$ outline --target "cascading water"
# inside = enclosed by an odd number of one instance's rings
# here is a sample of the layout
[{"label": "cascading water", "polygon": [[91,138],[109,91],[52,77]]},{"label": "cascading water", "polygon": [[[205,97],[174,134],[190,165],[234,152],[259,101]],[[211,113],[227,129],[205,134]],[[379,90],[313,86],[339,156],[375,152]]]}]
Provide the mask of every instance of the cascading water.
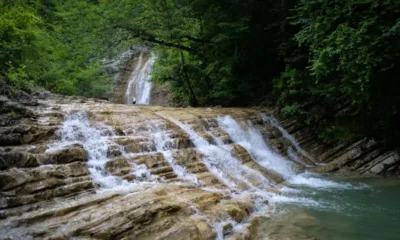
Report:
[{"label": "cascading water", "polygon": [[[349,187],[345,184],[341,184],[331,181],[322,179],[316,174],[303,173],[303,174],[296,172],[294,167],[290,162],[277,153],[273,152],[269,146],[268,146],[260,132],[249,123],[247,123],[247,132],[230,116],[226,116],[224,117],[218,117],[217,120],[220,127],[229,134],[230,137],[237,143],[244,147],[260,165],[266,168],[271,169],[282,175],[288,183],[295,185],[306,185],[318,188],[331,188],[333,187],[340,188]],[[296,146],[301,149],[296,141],[289,135]]]},{"label": "cascading water", "polygon": [[[51,144],[47,152],[51,152],[76,144],[81,144],[88,153],[89,158],[87,163],[89,171],[94,181],[100,186],[99,191],[110,190],[121,190],[131,186],[131,184],[119,177],[111,175],[106,168],[106,164],[110,159],[108,156],[108,151],[111,145],[116,146],[124,157],[131,157],[131,155],[125,152],[122,147],[113,142],[110,137],[115,136],[113,129],[109,126],[99,122],[97,126],[92,126],[89,121],[86,112],[82,111],[69,115],[63,125],[58,131],[58,134],[61,138],[59,142]],[[132,173],[139,179],[151,179],[152,177],[146,166],[142,164],[138,165],[132,163]]]},{"label": "cascading water", "polygon": [[143,104],[148,105],[150,102],[150,96],[152,85],[151,81],[150,83],[152,67],[155,61],[155,55],[151,53],[149,59],[145,59],[145,53],[142,51],[137,61],[136,66],[129,79],[128,86],[125,94],[126,104],[132,104],[134,97],[136,100],[136,104]]},{"label": "cascading water", "polygon": [[[399,179],[379,178],[354,179],[346,176],[318,174],[309,172],[322,172],[339,165],[339,171],[355,170],[367,173],[383,168],[397,171],[399,158],[393,154],[381,154],[380,150],[368,145],[365,153],[363,143],[345,147],[339,146],[313,159],[300,147],[308,145],[319,151],[325,149],[302,131],[297,132],[295,138],[285,131],[279,122],[269,115],[262,116],[257,109],[225,108],[166,108],[153,106],[137,107],[78,97],[55,96],[39,100],[39,106],[30,106],[37,118],[22,119],[17,125],[3,126],[1,135],[0,166],[0,239],[29,239],[33,238],[54,239],[74,238],[113,239],[278,239],[303,240],[316,238],[330,240],[376,239],[393,240],[398,239],[400,184]],[[135,60],[138,64],[135,75],[139,76],[139,69],[144,69],[149,56],[143,54]],[[318,162],[327,156],[328,166],[318,166]],[[134,83],[130,89],[136,92]],[[300,145],[295,139],[302,139]]]},{"label": "cascading water", "polygon": [[[264,216],[269,215],[270,205],[267,203],[298,203],[305,206],[314,206],[319,204],[312,199],[298,196],[286,196],[282,194],[269,192],[269,189],[275,185],[258,172],[251,169],[241,163],[238,159],[233,156],[233,149],[225,144],[212,133],[208,131],[205,132],[212,137],[217,145],[211,144],[201,136],[189,125],[168,117],[162,116],[175,124],[188,134],[191,140],[194,144],[197,150],[203,154],[203,163],[207,166],[208,170],[230,189],[230,197],[237,199],[241,199],[250,196],[254,199],[255,206],[250,216]],[[243,231],[243,223],[237,222],[229,218],[223,218],[212,223],[213,228],[217,233],[217,240],[224,240],[223,227],[226,224],[230,224],[233,226],[232,231]],[[249,144],[256,144],[255,147],[260,146],[257,142],[261,141],[262,137],[254,128],[246,136],[256,140]],[[250,138],[241,138],[247,134],[238,137],[237,142],[233,139],[235,143],[243,143]],[[257,157],[273,156],[275,161],[277,156],[269,152],[267,155],[258,153]],[[244,132],[239,126],[234,124],[235,131]],[[290,176],[294,176],[295,173],[288,170]],[[230,116],[225,117],[234,121]],[[286,161],[282,159],[277,159],[280,161]],[[264,141],[263,146],[267,146]],[[243,184],[247,186],[244,189]]]},{"label": "cascading water", "polygon": [[[199,135],[188,125],[173,119],[168,119],[174,123],[187,133],[194,144],[199,151],[205,155],[203,161],[209,170],[211,172],[223,183],[233,189],[238,189],[238,183],[243,183],[252,189],[259,189],[259,187],[266,189],[271,186],[269,181],[260,174],[253,170],[243,165],[238,159],[233,156],[231,152],[223,148],[211,144]],[[256,178],[258,187],[251,182]]]},{"label": "cascading water", "polygon": [[[308,195],[304,193],[303,187],[326,189],[341,189],[352,188],[352,184],[345,184],[323,179],[315,174],[298,174],[293,162],[274,152],[264,139],[260,131],[248,121],[240,124],[230,116],[216,117],[219,129],[229,135],[233,142],[243,147],[250,155],[255,162],[266,169],[271,170],[281,175],[286,181],[281,189],[277,192],[270,189],[280,188],[258,171],[245,165],[237,157],[233,146],[225,143],[211,131],[203,129],[204,134],[209,135],[214,141],[210,143],[189,125],[173,118],[158,114],[164,120],[148,120],[142,127],[138,127],[142,133],[146,132],[157,153],[160,153],[181,182],[169,182],[159,181],[144,164],[131,164],[132,172],[136,177],[136,181],[128,181],[113,175],[107,171],[106,163],[111,160],[107,153],[111,145],[117,147],[124,158],[132,158],[135,154],[126,152],[123,147],[111,140],[116,135],[111,127],[102,123],[90,124],[86,112],[81,111],[70,115],[58,132],[61,138],[61,142],[53,143],[48,151],[53,151],[74,144],[81,144],[87,151],[90,157],[87,163],[92,179],[99,185],[98,192],[113,190],[132,192],[132,189],[140,183],[152,182],[154,186],[158,184],[174,184],[185,183],[198,189],[214,192],[228,196],[233,199],[243,199],[252,198],[254,202],[254,207],[248,218],[252,216],[265,216],[270,214],[272,204],[298,204],[302,206],[323,206],[324,203],[315,201]],[[202,161],[210,173],[218,179],[227,188],[209,188],[193,174],[175,160],[174,152],[180,149],[174,148],[174,143],[170,136],[171,132],[167,125],[165,120],[172,122],[187,134],[198,152],[202,153]],[[177,196],[178,200],[186,203],[194,212],[194,216],[204,221],[215,231],[217,240],[223,240],[225,232],[224,226],[232,225],[232,232],[244,231],[245,219],[237,221],[227,216],[212,219],[202,213],[193,202]],[[286,138],[290,140],[296,151],[288,149],[292,160],[298,158],[297,154],[303,151],[295,140],[287,134]],[[135,131],[131,134],[125,133],[125,137],[134,137]],[[275,119],[274,125],[279,126]]]},{"label": "cascading water", "polygon": [[[282,134],[285,139],[289,140],[291,144],[295,147],[296,151],[301,154],[307,158],[315,165],[315,161],[314,161],[312,156],[308,154],[305,150],[302,149],[292,135],[289,134],[272,115],[268,115],[264,113],[262,115],[264,122],[277,128]],[[303,162],[295,153],[292,147],[288,148],[288,155],[292,156],[295,159],[292,159],[299,162]]]},{"label": "cascading water", "polygon": [[261,134],[258,130],[253,127],[249,126],[247,131],[243,130],[237,122],[230,116],[226,116],[217,118],[218,123],[221,128],[229,134],[233,141],[234,141],[246,149],[260,165],[268,169],[271,169],[282,175],[283,177],[287,179],[296,174],[290,162],[284,159],[280,156],[273,152],[264,140]]},{"label": "cascading water", "polygon": [[138,78],[138,80],[136,86],[136,96],[137,104],[143,104],[147,105],[150,104],[150,95],[152,87],[152,83],[150,82],[151,78],[151,76],[152,68],[156,58],[154,54],[151,54],[150,58],[149,59],[143,67],[141,74]]},{"label": "cascading water", "polygon": [[167,125],[163,122],[154,120],[147,123],[150,131],[151,136],[157,151],[162,153],[165,159],[169,164],[172,168],[175,174],[181,179],[189,182],[197,186],[199,186],[201,183],[196,176],[188,172],[185,168],[178,164],[172,155],[173,148],[172,147],[173,144],[168,132]]},{"label": "cascading water", "polygon": [[142,66],[143,58],[143,54],[144,54],[141,50],[139,57],[137,61],[136,66],[131,75],[129,79],[128,84],[125,95],[125,98],[126,104],[132,104],[133,98],[136,96],[133,96],[132,91],[133,93],[132,88],[134,89],[134,83],[135,81],[138,77],[140,73]]}]

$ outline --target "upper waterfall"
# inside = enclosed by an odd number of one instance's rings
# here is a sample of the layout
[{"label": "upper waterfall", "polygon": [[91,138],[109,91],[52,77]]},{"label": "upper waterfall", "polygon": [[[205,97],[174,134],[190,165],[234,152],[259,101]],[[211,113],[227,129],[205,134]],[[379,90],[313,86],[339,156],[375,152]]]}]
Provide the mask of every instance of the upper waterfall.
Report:
[{"label": "upper waterfall", "polygon": [[141,51],[139,56],[136,62],[136,65],[129,78],[128,83],[125,94],[125,104],[132,104],[135,97],[136,104],[143,104],[147,105],[150,104],[150,95],[152,87],[152,83],[150,82],[152,69],[156,56],[152,53],[148,54],[147,52]]}]

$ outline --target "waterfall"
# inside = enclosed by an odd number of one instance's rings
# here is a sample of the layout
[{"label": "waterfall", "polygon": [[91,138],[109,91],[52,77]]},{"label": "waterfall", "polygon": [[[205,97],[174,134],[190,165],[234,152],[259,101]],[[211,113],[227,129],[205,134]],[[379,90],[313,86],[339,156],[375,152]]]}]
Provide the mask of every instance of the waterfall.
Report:
[{"label": "waterfall", "polygon": [[142,51],[137,61],[136,66],[131,75],[129,79],[128,86],[125,95],[125,100],[127,104],[132,104],[133,98],[137,99],[136,100],[136,104],[143,104],[148,105],[150,102],[150,95],[152,86],[151,79],[151,75],[152,67],[155,61],[155,55],[150,53],[150,57],[146,60],[145,59],[143,51]]},{"label": "waterfall", "polygon": [[[111,139],[116,135],[111,127],[103,123],[90,124],[86,111],[81,111],[69,115],[57,133],[60,137],[60,141],[50,144],[47,152],[52,152],[76,144],[81,144],[88,153],[89,158],[87,163],[89,171],[93,179],[99,186],[99,191],[128,189],[139,182],[156,181],[158,177],[151,174],[149,169],[143,164],[137,164],[130,162],[132,169],[132,174],[136,177],[136,181],[130,182],[108,172],[106,166],[107,162],[112,160],[112,157],[108,156],[108,152],[111,147],[117,148],[123,157],[128,159],[142,153],[127,153],[123,148]],[[297,198],[290,199],[272,194],[268,190],[275,185],[259,172],[243,164],[234,154],[232,147],[224,143],[210,131],[204,130],[214,140],[215,144],[211,144],[190,126],[175,119],[161,116],[176,125],[186,133],[197,149],[203,156],[203,162],[209,171],[223,184],[236,194],[254,194],[262,199],[274,199],[278,201],[301,201],[306,200]],[[260,166],[278,173],[285,178],[288,183],[294,186],[303,185],[319,188],[336,188],[351,187],[331,181],[322,179],[317,174],[297,174],[293,167],[291,162],[273,151],[265,141],[259,131],[250,123],[246,123],[246,130],[235,120],[229,116],[216,118],[219,128],[227,133],[235,143],[241,145]],[[200,180],[183,166],[177,163],[173,156],[174,148],[166,122],[162,120],[151,120],[145,123],[151,141],[157,152],[161,153],[166,161],[181,181],[200,187],[208,191],[216,190],[203,185]],[[290,146],[288,150],[293,158],[299,158]],[[263,203],[259,207],[263,207]]]},{"label": "waterfall", "polygon": [[[346,188],[351,186],[344,184],[340,184],[332,181],[321,179],[317,174],[301,173],[297,173],[293,164],[282,156],[272,151],[272,150],[266,142],[261,134],[251,123],[247,123],[247,132],[230,116],[225,116],[223,117],[218,117],[217,120],[220,127],[237,143],[244,147],[252,156],[255,161],[265,168],[274,170],[285,178],[287,182],[293,185],[301,185],[310,186],[316,188]],[[289,135],[293,142],[293,145],[301,149],[295,139]],[[298,159],[298,156],[288,148],[289,153],[296,156],[294,158]],[[275,124],[279,124],[277,120]]]},{"label": "waterfall", "polygon": [[203,162],[204,162],[210,172],[214,174],[220,181],[230,188],[236,190],[240,189],[239,183],[246,185],[248,189],[252,189],[258,191],[261,189],[266,189],[271,186],[270,182],[259,173],[242,164],[238,159],[234,157],[230,151],[222,147],[210,144],[210,143],[198,134],[188,125],[174,119],[168,119],[174,123],[187,133],[197,149],[204,154]]},{"label": "waterfall", "polygon": [[[145,151],[137,153],[130,153],[121,145],[117,144],[116,135],[111,126],[103,123],[89,121],[87,112],[81,111],[69,115],[58,131],[60,140],[51,144],[49,152],[77,144],[81,144],[88,153],[89,157],[87,164],[92,179],[98,185],[97,192],[120,191],[138,195],[144,189],[139,186],[155,186],[169,185],[187,186],[200,191],[213,192],[238,201],[252,199],[254,205],[246,218],[239,221],[228,215],[210,217],[208,212],[203,212],[197,207],[195,202],[179,196],[174,197],[193,211],[193,216],[204,221],[216,234],[216,240],[225,239],[226,231],[239,232],[246,231],[246,224],[251,217],[260,215],[265,216],[270,214],[272,204],[281,203],[294,203],[305,206],[319,206],[319,202],[301,195],[302,191],[296,186],[305,186],[313,188],[348,188],[352,186],[322,179],[318,175],[309,173],[298,174],[294,166],[294,162],[289,160],[275,152],[264,139],[260,131],[249,121],[240,123],[230,116],[221,116],[213,119],[217,125],[218,130],[228,135],[233,142],[229,145],[220,139],[220,135],[206,128],[199,130],[186,123],[160,113],[156,113],[161,119],[149,119],[143,122],[137,122],[125,125],[130,131],[124,131],[122,138],[133,139],[139,135],[149,139],[150,147]],[[171,136],[175,128],[170,128],[168,122],[173,123],[179,130],[183,131],[195,147],[195,151],[200,153],[202,162],[212,176],[219,180],[219,184],[211,187],[200,181],[197,175],[192,173],[177,161],[174,156],[176,152],[180,151]],[[138,164],[128,160],[143,156],[150,157],[157,153],[161,153],[166,164],[170,167],[177,178],[172,181],[166,181],[151,173],[151,166],[147,166],[143,163]],[[126,180],[120,176],[114,176],[107,168],[107,163],[116,159],[108,153],[111,147],[122,153],[120,157],[128,161],[131,168],[131,174],[136,177],[132,180]],[[271,170],[282,176],[286,181],[282,187],[269,180],[267,174],[251,167],[242,161],[235,151],[237,144],[241,146],[258,166]],[[298,151],[288,150],[295,158]],[[226,225],[232,226],[232,230],[225,230]],[[164,167],[160,162],[152,164]],[[205,135],[212,138],[209,142]]]},{"label": "waterfall", "polygon": [[177,163],[172,154],[173,149],[172,145],[172,140],[169,135],[167,127],[165,122],[154,120],[147,123],[150,131],[151,137],[156,148],[157,152],[161,152],[163,154],[164,158],[169,164],[172,168],[175,174],[181,179],[189,182],[197,186],[201,185],[201,182],[197,178],[197,177],[189,172],[183,167]]},{"label": "waterfall", "polygon": [[[60,141],[49,145],[50,148],[46,152],[52,152],[76,144],[82,145],[87,152],[89,158],[87,164],[92,179],[100,186],[99,191],[108,190],[123,190],[132,186],[132,184],[118,176],[112,176],[106,168],[106,164],[110,159],[108,152],[111,146],[117,147],[123,156],[127,158],[132,157],[132,155],[125,152],[122,146],[120,146],[111,140],[111,137],[115,136],[113,129],[109,126],[100,122],[95,127],[89,122],[86,111],[81,111],[69,115],[57,133],[61,137]],[[131,163],[132,173],[134,175],[139,179],[150,179],[154,178],[144,164],[137,164]]]},{"label": "waterfall", "polygon": [[[29,239],[39,236],[45,239],[73,238],[148,239],[297,239],[326,238],[307,234],[303,231],[324,231],[337,238],[335,226],[341,225],[350,235],[363,237],[365,226],[380,226],[370,231],[380,233],[378,228],[393,230],[400,221],[398,212],[399,182],[388,182],[390,188],[381,192],[381,183],[377,182],[377,188],[368,186],[370,179],[360,182],[352,177],[317,173],[338,167],[339,172],[354,169],[365,171],[378,167],[397,169],[398,157],[381,153],[380,149],[362,142],[332,149],[313,160],[302,147],[310,144],[316,149],[324,149],[310,136],[300,131],[293,135],[281,126],[287,126],[269,115],[264,115],[256,109],[232,108],[180,108],[118,104],[73,96],[50,95],[49,99],[39,99],[39,105],[30,107],[36,116],[2,128],[0,155],[0,213],[0,235],[12,239]],[[131,95],[137,91],[138,78],[143,79],[143,69],[150,69],[153,59],[145,52],[135,58],[134,82],[130,85]],[[357,236],[347,228],[360,219],[364,223]],[[324,155],[329,155],[328,166],[318,166]],[[396,204],[384,205],[387,199]],[[358,218],[366,212],[369,218]],[[143,98],[137,94],[138,103]],[[348,217],[335,217],[343,214]]]},{"label": "waterfall", "polygon": [[246,149],[253,157],[255,161],[265,168],[273,170],[280,174],[287,179],[295,174],[293,167],[290,162],[284,159],[280,156],[272,151],[270,147],[267,145],[259,131],[253,127],[249,126],[247,131],[243,130],[237,122],[230,116],[226,116],[217,118],[218,123],[221,128],[226,132],[227,132],[232,139],[234,141]]},{"label": "waterfall", "polygon": [[[315,162],[312,156],[308,154],[305,150],[303,150],[293,136],[288,133],[272,115],[262,114],[262,119],[263,117],[264,122],[275,127],[281,132],[283,137],[288,140],[295,147],[296,151],[304,156],[308,159],[315,165]],[[302,162],[304,163],[294,152],[293,148],[289,147],[288,150],[288,155],[292,157],[294,161]]]},{"label": "waterfall", "polygon": [[[320,204],[312,199],[294,195],[286,195],[279,193],[268,191],[272,188],[277,187],[259,172],[252,169],[243,164],[233,153],[233,148],[225,144],[216,136],[210,131],[203,129],[206,133],[212,137],[216,145],[210,143],[197,132],[189,125],[180,121],[161,115],[182,129],[189,137],[194,144],[197,150],[203,154],[203,162],[211,173],[231,190],[229,194],[234,199],[244,199],[250,196],[254,201],[254,207],[253,211],[249,213],[249,218],[259,215],[262,216],[268,215],[271,210],[270,204],[275,203],[294,203],[306,206],[317,206]],[[282,174],[289,177],[296,177],[295,173],[290,167],[290,162],[280,157],[268,148],[261,135],[255,128],[251,128],[246,134],[239,126],[230,116],[216,118],[223,130],[232,130],[232,139],[235,143],[242,144],[248,148],[257,162],[257,158],[268,170],[275,166],[277,170],[281,170]],[[245,220],[238,222],[228,217],[217,219],[211,223],[207,219],[207,224],[212,224],[212,227],[217,234],[216,240],[225,240],[223,226],[226,224],[232,224],[232,232],[238,232],[245,231]],[[231,129],[222,127],[224,119]],[[257,147],[266,147],[266,153]],[[278,168],[281,163],[283,168]],[[240,134],[236,135],[234,140],[235,132]]]},{"label": "waterfall", "polygon": [[139,77],[137,82],[136,87],[137,104],[146,104],[146,105],[150,104],[150,96],[152,87],[152,83],[150,82],[151,78],[151,74],[153,65],[155,61],[155,55],[151,54],[150,58],[146,63],[143,68],[142,73]]},{"label": "waterfall", "polygon": [[125,99],[127,104],[132,104],[132,100],[134,96],[132,94],[132,88],[135,81],[138,77],[139,76],[142,65],[143,59],[143,53],[141,50],[140,55],[137,61],[136,66],[131,75],[128,82],[128,86],[125,95]]}]

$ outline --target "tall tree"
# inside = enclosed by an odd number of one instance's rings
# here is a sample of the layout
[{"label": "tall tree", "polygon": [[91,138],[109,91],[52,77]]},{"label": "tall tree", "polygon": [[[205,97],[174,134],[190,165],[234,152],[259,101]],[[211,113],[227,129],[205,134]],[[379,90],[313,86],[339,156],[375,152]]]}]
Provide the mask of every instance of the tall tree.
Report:
[{"label": "tall tree", "polygon": [[[369,134],[394,138],[398,138],[399,128],[400,93],[396,79],[400,72],[400,55],[399,34],[400,2],[391,0],[379,1],[370,0],[330,1],[313,0],[309,1],[301,0],[296,9],[296,14],[293,23],[298,25],[300,30],[295,34],[295,38],[300,47],[293,53],[297,60],[288,62],[287,70],[276,83],[277,91],[285,102],[294,106],[306,106],[310,101],[325,102],[347,106],[348,111],[342,112],[340,118],[335,118],[335,122],[329,122],[327,130],[336,140],[351,139]],[[303,55],[298,54],[303,51]]]}]

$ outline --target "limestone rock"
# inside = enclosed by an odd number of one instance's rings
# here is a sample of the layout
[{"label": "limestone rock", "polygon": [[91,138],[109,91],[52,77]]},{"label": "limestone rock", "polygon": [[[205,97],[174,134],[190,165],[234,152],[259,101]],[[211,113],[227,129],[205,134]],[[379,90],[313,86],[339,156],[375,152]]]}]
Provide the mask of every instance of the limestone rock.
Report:
[{"label": "limestone rock", "polygon": [[43,164],[65,164],[74,162],[78,161],[79,162],[84,162],[88,160],[88,154],[86,150],[81,147],[77,146],[79,147],[70,147],[62,149],[56,152],[49,155],[48,160]]},{"label": "limestone rock", "polygon": [[[238,120],[245,131],[253,128],[261,133],[262,138],[271,144],[271,154],[283,155],[293,169],[293,173],[312,170],[322,172],[356,172],[360,174],[400,174],[400,157],[397,151],[386,152],[376,142],[366,139],[347,145],[329,147],[316,140],[303,125],[292,119],[281,120],[282,127],[296,139],[297,146],[279,128],[268,123],[257,109],[229,108],[166,108],[154,106],[132,106],[113,104],[102,100],[62,96],[44,93],[42,97],[29,99],[24,93],[15,99],[0,93],[0,105],[7,111],[14,109],[17,118],[0,118],[0,238],[9,239],[174,239],[215,239],[218,234],[226,239],[311,239],[303,229],[317,223],[305,213],[295,213],[277,221],[268,216],[272,211],[258,213],[257,204],[269,205],[268,200],[259,197],[253,190],[258,189],[268,194],[277,194],[285,183],[285,177],[255,159],[243,144],[235,142],[218,124],[216,117],[229,115]],[[62,142],[59,130],[67,115],[86,110],[91,130],[104,129],[103,134],[91,146],[80,141]],[[218,148],[221,153],[208,157],[207,150]],[[181,125],[196,133],[195,137],[181,129]],[[197,138],[201,138],[202,146],[195,148]],[[152,127],[160,127],[159,132],[154,132]],[[165,140],[161,147],[159,139]],[[223,166],[229,171],[220,171]],[[112,187],[106,188],[104,182]],[[291,156],[290,149],[296,157]]]}]

